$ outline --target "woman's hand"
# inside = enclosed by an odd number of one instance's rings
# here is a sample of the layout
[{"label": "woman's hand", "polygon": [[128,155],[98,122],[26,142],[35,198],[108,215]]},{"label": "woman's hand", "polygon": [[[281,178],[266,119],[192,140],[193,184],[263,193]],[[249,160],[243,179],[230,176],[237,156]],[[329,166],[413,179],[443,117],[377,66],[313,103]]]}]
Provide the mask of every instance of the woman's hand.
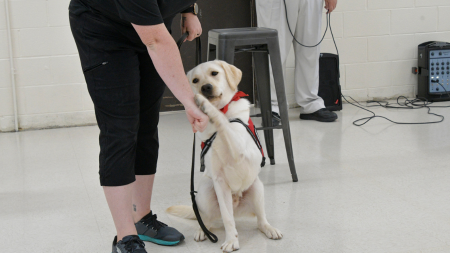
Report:
[{"label": "woman's hand", "polygon": [[325,0],[325,9],[329,10],[327,12],[327,14],[330,13],[336,8],[337,4],[337,0]]},{"label": "woman's hand", "polygon": [[201,24],[197,16],[192,13],[182,13],[181,16],[181,28],[182,34],[186,33],[187,32],[190,34],[187,38],[188,41],[191,41],[198,37],[202,34],[202,29]]},{"label": "woman's hand", "polygon": [[207,126],[209,118],[197,107],[193,101],[192,100],[192,105],[190,102],[189,105],[185,105],[185,109],[187,117],[189,121],[190,122],[194,133],[198,131],[203,132]]}]

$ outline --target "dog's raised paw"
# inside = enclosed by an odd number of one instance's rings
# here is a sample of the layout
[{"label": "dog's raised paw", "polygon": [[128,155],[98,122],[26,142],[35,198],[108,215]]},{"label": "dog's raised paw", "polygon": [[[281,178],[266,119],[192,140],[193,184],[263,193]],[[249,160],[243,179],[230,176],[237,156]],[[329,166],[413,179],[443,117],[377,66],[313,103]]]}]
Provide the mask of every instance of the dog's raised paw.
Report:
[{"label": "dog's raised paw", "polygon": [[281,231],[276,228],[273,227],[269,224],[264,224],[266,225],[261,225],[259,228],[269,239],[278,240],[282,238],[283,236],[281,232]]},{"label": "dog's raised paw", "polygon": [[233,238],[229,240],[228,240],[222,244],[221,248],[223,252],[232,252],[238,250],[239,250],[239,242],[237,238]]},{"label": "dog's raised paw", "polygon": [[205,112],[205,103],[207,100],[204,96],[200,94],[196,94],[194,98],[195,102],[201,111]]},{"label": "dog's raised paw", "polygon": [[205,234],[201,228],[199,228],[197,232],[196,232],[194,236],[194,240],[198,242],[203,241],[207,239]]}]

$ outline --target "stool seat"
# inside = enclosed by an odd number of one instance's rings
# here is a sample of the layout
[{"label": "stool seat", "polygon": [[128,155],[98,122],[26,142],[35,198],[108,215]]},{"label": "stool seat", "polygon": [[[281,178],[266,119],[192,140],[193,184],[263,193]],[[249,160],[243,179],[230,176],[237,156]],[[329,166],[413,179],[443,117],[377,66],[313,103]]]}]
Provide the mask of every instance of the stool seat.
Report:
[{"label": "stool seat", "polygon": [[[249,49],[240,49],[240,52],[251,52],[255,66],[256,81],[258,96],[260,103],[263,127],[261,128],[264,132],[267,152],[271,165],[275,164],[273,129],[282,128],[289,166],[293,182],[298,182],[293,155],[288,115],[288,109],[283,74],[277,30],[266,28],[248,27],[246,28],[215,29],[208,31],[208,60],[219,59],[233,65],[237,46],[241,47],[249,46]],[[272,126],[272,113],[270,81],[270,76],[269,74],[272,69],[274,79],[274,83],[280,111],[281,126],[276,127]],[[269,54],[270,58],[271,70],[269,67]],[[213,53],[215,50],[215,58]]]},{"label": "stool seat", "polygon": [[278,37],[278,32],[274,29],[255,27],[248,27],[246,28],[241,28],[219,29],[211,29],[208,33],[209,38],[224,39],[236,39],[240,40],[245,39],[256,39],[260,38],[265,39],[269,37]]}]

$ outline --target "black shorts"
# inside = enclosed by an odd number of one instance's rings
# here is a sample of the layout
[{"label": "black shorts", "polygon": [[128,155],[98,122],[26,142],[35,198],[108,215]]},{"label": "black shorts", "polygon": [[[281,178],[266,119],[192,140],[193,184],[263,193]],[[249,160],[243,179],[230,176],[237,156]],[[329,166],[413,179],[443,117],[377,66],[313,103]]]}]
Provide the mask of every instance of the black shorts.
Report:
[{"label": "black shorts", "polygon": [[80,13],[70,13],[70,25],[78,50],[89,93],[94,104],[96,117],[100,132],[99,141],[100,145],[99,166],[100,182],[102,186],[119,186],[126,185],[135,181],[135,175],[151,175],[156,172],[159,144],[157,127],[159,119],[159,112],[162,96],[165,89],[165,84],[157,72],[147,51],[143,44],[134,43],[118,31],[117,27],[106,18],[91,11],[87,11]]}]

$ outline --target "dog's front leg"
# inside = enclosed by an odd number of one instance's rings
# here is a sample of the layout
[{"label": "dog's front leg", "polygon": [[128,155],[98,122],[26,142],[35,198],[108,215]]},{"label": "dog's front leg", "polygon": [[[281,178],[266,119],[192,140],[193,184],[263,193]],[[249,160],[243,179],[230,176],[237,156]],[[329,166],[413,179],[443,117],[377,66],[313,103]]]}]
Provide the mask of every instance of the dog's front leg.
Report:
[{"label": "dog's front leg", "polygon": [[230,188],[222,177],[216,176],[213,180],[214,187],[217,197],[221,214],[223,221],[226,233],[226,241],[222,244],[221,249],[225,252],[231,252],[239,249],[238,234],[235,225],[234,217],[233,212],[232,193]]},{"label": "dog's front leg", "polygon": [[228,153],[235,161],[239,161],[243,156],[245,146],[243,143],[242,139],[235,135],[233,131],[230,127],[230,123],[224,114],[211,104],[203,95],[198,94],[195,96],[195,100],[200,109],[210,118],[210,120],[214,125],[218,133],[218,137],[221,138],[227,148],[222,150],[222,154]]}]

